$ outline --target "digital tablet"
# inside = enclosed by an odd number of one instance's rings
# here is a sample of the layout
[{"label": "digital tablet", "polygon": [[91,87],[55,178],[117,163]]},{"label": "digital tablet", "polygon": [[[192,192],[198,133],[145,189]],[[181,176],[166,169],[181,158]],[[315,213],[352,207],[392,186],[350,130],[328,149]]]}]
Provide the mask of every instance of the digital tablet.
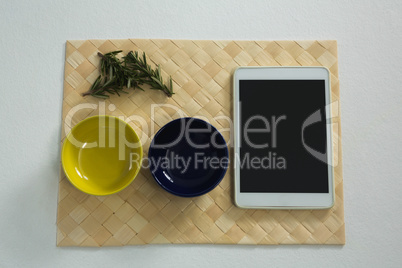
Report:
[{"label": "digital tablet", "polygon": [[330,107],[331,99],[329,71],[323,67],[239,67],[234,74],[234,119],[235,141],[234,145],[235,191],[235,202],[238,207],[245,208],[294,209],[323,209],[332,207],[334,203],[334,190],[332,142],[331,111]]}]

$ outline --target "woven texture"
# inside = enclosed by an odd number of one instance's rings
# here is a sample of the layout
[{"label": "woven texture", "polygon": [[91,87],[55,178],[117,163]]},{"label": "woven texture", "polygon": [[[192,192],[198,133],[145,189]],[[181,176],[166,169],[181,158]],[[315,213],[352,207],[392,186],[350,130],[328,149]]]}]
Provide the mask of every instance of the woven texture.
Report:
[{"label": "woven texture", "polygon": [[[97,40],[67,41],[66,48],[62,131],[62,143],[69,129],[83,119],[101,113],[128,117],[134,115],[142,117],[150,129],[144,129],[134,121],[130,122],[136,131],[143,134],[143,146],[146,157],[152,136],[159,128],[173,119],[181,117],[178,108],[188,116],[200,117],[208,121],[221,131],[228,142],[230,122],[218,118],[224,116],[232,117],[232,104],[231,81],[234,69],[239,66],[326,66],[331,73],[332,101],[339,100],[337,41],[212,41],[127,39],[123,40]],[[334,150],[337,164],[335,168],[335,187],[336,197],[335,206],[328,210],[246,210],[235,207],[233,200],[233,170],[229,169],[219,186],[209,193],[195,198],[183,198],[174,196],[161,189],[153,179],[149,170],[144,167],[132,184],[119,193],[103,197],[87,195],[72,186],[61,169],[59,187],[57,223],[57,246],[113,246],[167,243],[235,244],[345,244],[343,201],[343,190],[339,110],[337,101],[332,108],[338,116],[334,118]],[[122,49],[124,54],[132,50],[145,51],[152,64],[160,64],[165,78],[172,76],[175,92],[172,98],[167,98],[162,92],[151,90],[137,90],[121,97],[113,96],[105,101],[90,96],[82,97],[82,93],[87,91],[99,74],[99,58],[96,52],[106,53],[118,49]],[[158,107],[152,112],[151,104],[171,104]]]}]

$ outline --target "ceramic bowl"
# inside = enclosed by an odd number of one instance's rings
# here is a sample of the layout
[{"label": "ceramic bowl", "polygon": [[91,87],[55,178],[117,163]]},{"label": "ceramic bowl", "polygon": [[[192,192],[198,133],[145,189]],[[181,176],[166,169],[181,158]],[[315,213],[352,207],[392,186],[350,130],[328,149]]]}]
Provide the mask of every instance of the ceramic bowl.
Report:
[{"label": "ceramic bowl", "polygon": [[186,117],[174,120],[164,126],[157,132],[152,141],[149,149],[148,156],[149,164],[151,172],[156,182],[167,191],[177,196],[188,197],[200,196],[214,189],[221,181],[227,170],[229,162],[227,145],[223,137],[217,129],[205,121],[195,118]]},{"label": "ceramic bowl", "polygon": [[93,116],[82,121],[75,125],[65,139],[62,149],[62,165],[65,173],[70,182],[77,188],[86,193],[93,195],[108,195],[119,192],[130,184],[135,178],[140,170],[143,153],[142,146],[139,138],[135,131],[125,122],[113,116]]}]

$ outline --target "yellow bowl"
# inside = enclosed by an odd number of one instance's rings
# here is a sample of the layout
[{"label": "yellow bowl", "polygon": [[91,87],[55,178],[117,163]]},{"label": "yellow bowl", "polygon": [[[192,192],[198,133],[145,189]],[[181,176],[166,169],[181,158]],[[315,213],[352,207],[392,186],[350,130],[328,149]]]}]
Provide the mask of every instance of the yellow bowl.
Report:
[{"label": "yellow bowl", "polygon": [[82,121],[72,128],[71,132],[67,136],[64,142],[62,150],[62,165],[65,173],[70,182],[77,188],[86,193],[94,195],[109,195],[120,191],[129,185],[135,178],[140,170],[143,153],[142,145],[139,138],[133,129],[125,122],[113,116],[93,116]]}]

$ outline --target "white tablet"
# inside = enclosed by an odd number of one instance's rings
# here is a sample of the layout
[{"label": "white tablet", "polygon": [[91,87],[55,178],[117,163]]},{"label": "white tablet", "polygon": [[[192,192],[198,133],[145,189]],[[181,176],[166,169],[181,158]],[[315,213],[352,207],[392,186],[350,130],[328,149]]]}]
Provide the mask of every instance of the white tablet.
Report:
[{"label": "white tablet", "polygon": [[331,113],[330,105],[331,99],[329,71],[323,67],[239,67],[234,74],[234,119],[235,141],[234,155],[235,165],[235,204],[242,208],[301,209],[324,209],[332,207],[334,203],[334,191],[332,142]]}]

